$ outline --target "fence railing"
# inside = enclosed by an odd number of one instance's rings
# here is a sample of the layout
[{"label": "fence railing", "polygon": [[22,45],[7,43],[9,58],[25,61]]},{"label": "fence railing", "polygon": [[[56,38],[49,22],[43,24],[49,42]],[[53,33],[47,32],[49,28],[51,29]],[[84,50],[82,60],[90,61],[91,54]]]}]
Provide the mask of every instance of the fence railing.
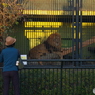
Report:
[{"label": "fence railing", "polygon": [[[95,86],[95,66],[94,64],[95,60],[93,59],[51,59],[53,60],[49,59],[48,60],[46,59],[32,59],[27,60],[22,60],[22,62],[25,61],[27,61],[27,65],[24,65],[24,68],[19,70],[20,83],[20,87],[21,95],[93,95],[93,90]],[[39,64],[33,62],[47,62],[45,63],[52,62],[53,64],[54,65],[49,65],[44,63],[43,65],[39,65]],[[3,81],[1,76],[0,80],[1,81],[0,86],[0,94],[2,95],[2,87]],[[11,84],[10,89],[10,95],[13,95],[13,88]],[[1,70],[0,74],[2,75],[2,70]],[[57,64],[56,63],[56,62],[61,62]],[[73,64],[70,64],[74,62],[74,66]],[[0,69],[1,69],[3,68],[1,66]],[[92,61],[93,63],[93,64],[91,63]],[[67,64],[66,66],[66,62]]]}]

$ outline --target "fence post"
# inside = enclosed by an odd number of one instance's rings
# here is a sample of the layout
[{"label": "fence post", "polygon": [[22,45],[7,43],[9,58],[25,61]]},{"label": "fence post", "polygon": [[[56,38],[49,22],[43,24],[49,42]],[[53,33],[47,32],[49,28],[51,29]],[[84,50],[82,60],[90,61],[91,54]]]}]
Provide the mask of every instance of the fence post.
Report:
[{"label": "fence post", "polygon": [[60,74],[60,95],[62,95],[62,72],[63,64],[63,60],[61,63]]}]

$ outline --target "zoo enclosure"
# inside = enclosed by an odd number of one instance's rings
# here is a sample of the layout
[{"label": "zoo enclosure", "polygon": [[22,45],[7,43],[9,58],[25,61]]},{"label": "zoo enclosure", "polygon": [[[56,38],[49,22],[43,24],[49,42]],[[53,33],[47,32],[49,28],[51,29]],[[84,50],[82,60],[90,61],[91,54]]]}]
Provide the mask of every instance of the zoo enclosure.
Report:
[{"label": "zoo enclosure", "polygon": [[[89,58],[94,59],[94,53],[89,51],[88,50],[89,47],[94,47],[94,43],[90,44],[90,42],[88,42],[88,45],[84,47],[83,46],[82,42],[83,42],[90,39],[94,36],[94,20],[95,22],[94,14],[95,16],[94,8],[94,4],[95,2],[92,0],[90,2],[90,4],[88,0],[86,0],[86,6],[85,4],[85,0],[79,0],[81,1],[75,0],[54,0],[44,1],[44,5],[43,2],[42,4],[43,0],[39,0],[39,2],[32,0],[30,0],[26,5],[26,10],[23,11],[24,16],[25,14],[24,22],[19,24],[18,26],[15,26],[15,32],[8,35],[15,35],[19,42],[17,43],[16,47],[19,48],[22,54],[27,54],[30,49],[37,45],[42,43],[45,39],[46,40],[49,35],[56,32],[60,33],[62,41],[62,48],[68,49],[71,47],[73,47],[71,53],[68,54],[72,56],[72,58],[80,58],[84,59]],[[76,44],[76,51],[74,51],[74,47]],[[47,5],[47,7],[44,6]],[[22,2],[21,0],[20,3]],[[86,42],[85,44],[87,44]],[[79,48],[80,46],[80,50]],[[38,5],[40,6],[37,6]]]},{"label": "zoo enclosure", "polygon": [[[43,33],[47,33],[46,35],[51,32],[59,32],[62,36],[62,47],[65,48],[73,47],[72,49],[72,53],[69,54],[66,58],[67,59],[57,60],[53,59],[49,60],[23,60],[28,62],[39,61],[46,61],[46,62],[50,61],[54,61],[55,63],[60,62],[58,65],[45,65],[41,66],[33,64],[28,64],[28,65],[23,68],[25,69],[20,70],[21,92],[22,95],[33,95],[31,94],[38,95],[88,95],[93,95],[92,91],[94,87],[95,79],[94,81],[95,76],[94,75],[95,71],[94,60],[95,55],[94,52],[92,52],[88,51],[88,47],[94,47],[94,43],[85,47],[82,48],[82,42],[83,42],[93,37],[95,28],[94,29],[95,23],[94,24],[95,19],[94,4],[94,0],[66,0],[45,0],[43,4],[43,0],[38,0],[34,2],[34,0],[30,0],[27,5],[24,14],[27,14],[25,20],[26,21],[18,26],[15,26],[16,30],[14,33],[9,35],[16,35],[18,42],[15,46],[20,49],[22,54],[27,54],[28,50],[32,47],[31,42],[36,40],[36,45],[40,43],[39,40],[43,40],[41,35],[37,38],[33,38],[29,35],[33,35],[34,31],[39,34],[45,32]],[[74,51],[74,47],[76,44],[76,51]],[[46,3],[48,5],[45,7]],[[73,59],[69,59],[69,57],[71,58]],[[91,59],[86,59],[89,58]]]}]

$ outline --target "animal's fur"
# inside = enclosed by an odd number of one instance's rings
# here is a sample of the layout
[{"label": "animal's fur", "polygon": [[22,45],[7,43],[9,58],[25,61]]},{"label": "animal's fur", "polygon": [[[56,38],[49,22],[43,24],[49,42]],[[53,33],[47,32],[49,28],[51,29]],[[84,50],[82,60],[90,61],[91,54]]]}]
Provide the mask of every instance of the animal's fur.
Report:
[{"label": "animal's fur", "polygon": [[[61,51],[61,37],[59,33],[56,33],[52,34],[48,37],[46,41],[45,41],[41,44],[34,47],[35,48],[30,49],[28,56],[29,59],[40,59],[45,58],[46,59],[47,58],[48,59],[55,59],[54,58],[50,56],[48,56],[48,58],[47,57],[47,53],[48,54],[51,54],[52,53],[56,55],[60,56],[60,59],[61,57],[61,55],[60,55]],[[59,59],[59,57],[57,58],[56,59]]]}]

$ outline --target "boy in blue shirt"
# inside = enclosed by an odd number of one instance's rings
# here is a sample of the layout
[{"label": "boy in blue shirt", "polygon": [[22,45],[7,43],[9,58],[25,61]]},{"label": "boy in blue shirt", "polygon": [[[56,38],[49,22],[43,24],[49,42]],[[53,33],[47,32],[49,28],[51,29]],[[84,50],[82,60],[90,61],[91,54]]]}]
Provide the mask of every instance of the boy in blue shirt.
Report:
[{"label": "boy in blue shirt", "polygon": [[16,40],[16,39],[9,36],[6,38],[6,40],[5,45],[8,46],[4,49],[3,49],[0,55],[0,62],[3,62],[3,75],[2,73],[3,77],[3,83],[4,81],[3,85],[4,89],[3,87],[3,95],[9,95],[9,89],[10,81],[12,81],[14,89],[14,94],[16,95],[20,95],[19,83],[19,79],[18,68],[16,65],[16,62],[20,56],[19,50],[15,48],[14,47]]}]

